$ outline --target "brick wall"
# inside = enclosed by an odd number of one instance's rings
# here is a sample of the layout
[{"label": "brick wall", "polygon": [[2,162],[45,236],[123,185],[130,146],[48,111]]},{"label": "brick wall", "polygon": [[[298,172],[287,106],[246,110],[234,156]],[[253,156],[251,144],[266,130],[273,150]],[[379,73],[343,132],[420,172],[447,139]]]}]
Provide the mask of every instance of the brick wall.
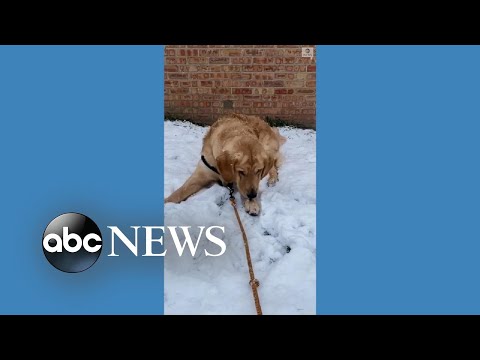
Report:
[{"label": "brick wall", "polygon": [[210,124],[222,114],[234,112],[257,115],[315,129],[316,99],[316,67],[315,58],[301,57],[301,48],[314,45],[282,46],[278,45],[262,46],[192,46],[165,46],[165,117],[190,120],[202,123]]}]

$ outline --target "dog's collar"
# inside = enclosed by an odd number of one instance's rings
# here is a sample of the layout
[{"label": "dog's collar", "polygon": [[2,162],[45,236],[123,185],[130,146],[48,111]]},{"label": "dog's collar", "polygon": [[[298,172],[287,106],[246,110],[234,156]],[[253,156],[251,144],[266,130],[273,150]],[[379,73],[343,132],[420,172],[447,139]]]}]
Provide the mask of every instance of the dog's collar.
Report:
[{"label": "dog's collar", "polygon": [[211,170],[220,175],[219,171],[213,166],[212,166],[208,163],[203,155],[202,154],[201,159],[206,166]]},{"label": "dog's collar", "polygon": [[[201,157],[202,162],[211,170],[220,175],[219,171],[213,166],[212,166],[208,163],[203,155]],[[234,190],[233,189],[233,183],[230,183],[224,184],[221,182],[220,181],[220,185],[226,186],[229,190],[230,192],[230,196],[232,196]]]}]

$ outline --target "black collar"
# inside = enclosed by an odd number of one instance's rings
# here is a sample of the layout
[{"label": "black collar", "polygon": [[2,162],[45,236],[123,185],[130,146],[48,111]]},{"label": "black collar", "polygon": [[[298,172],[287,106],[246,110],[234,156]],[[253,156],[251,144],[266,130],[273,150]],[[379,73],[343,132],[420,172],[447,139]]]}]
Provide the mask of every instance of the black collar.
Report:
[{"label": "black collar", "polygon": [[[201,158],[202,162],[211,170],[220,175],[221,175],[215,167],[210,165],[206,160],[204,156],[202,154]],[[225,184],[220,181],[219,184],[228,188],[230,192],[230,197],[232,198],[234,190],[233,187],[233,183],[231,183]]]},{"label": "black collar", "polygon": [[220,175],[220,174],[217,169],[213,166],[212,166],[208,163],[203,155],[202,154],[201,159],[206,166],[211,170]]}]

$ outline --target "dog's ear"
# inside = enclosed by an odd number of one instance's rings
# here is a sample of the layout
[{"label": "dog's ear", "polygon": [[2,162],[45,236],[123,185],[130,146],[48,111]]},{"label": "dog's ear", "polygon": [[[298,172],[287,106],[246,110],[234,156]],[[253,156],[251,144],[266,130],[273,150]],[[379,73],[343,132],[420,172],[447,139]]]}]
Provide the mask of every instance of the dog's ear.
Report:
[{"label": "dog's ear", "polygon": [[262,175],[261,178],[263,179],[269,172],[274,165],[275,161],[274,157],[269,154],[267,154],[265,159],[264,160],[264,167],[262,171]]},{"label": "dog's ear", "polygon": [[225,183],[233,183],[234,181],[234,173],[235,161],[231,155],[227,152],[223,152],[221,155],[216,158],[217,168]]}]

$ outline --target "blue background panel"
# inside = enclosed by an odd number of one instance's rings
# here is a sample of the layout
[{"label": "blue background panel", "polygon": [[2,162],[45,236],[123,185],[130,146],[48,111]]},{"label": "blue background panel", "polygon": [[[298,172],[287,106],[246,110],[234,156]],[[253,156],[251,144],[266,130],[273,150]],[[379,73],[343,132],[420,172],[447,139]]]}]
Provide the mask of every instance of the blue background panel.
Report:
[{"label": "blue background panel", "polygon": [[[1,213],[0,288],[0,314],[163,314],[163,258],[134,257],[128,250],[120,252],[120,257],[107,257],[110,247],[107,225],[117,225],[127,233],[129,225],[163,225],[163,46],[0,46],[0,89]],[[104,246],[98,262],[85,272],[74,274],[62,273],[50,265],[43,256],[41,242],[44,229],[53,218],[64,212],[80,212],[92,218],[102,231]]]},{"label": "blue background panel", "polygon": [[480,170],[479,166],[480,142],[480,46],[319,46],[317,50],[318,162],[317,174],[318,200],[317,313],[322,314],[480,314],[480,289],[478,282],[480,271]]}]

